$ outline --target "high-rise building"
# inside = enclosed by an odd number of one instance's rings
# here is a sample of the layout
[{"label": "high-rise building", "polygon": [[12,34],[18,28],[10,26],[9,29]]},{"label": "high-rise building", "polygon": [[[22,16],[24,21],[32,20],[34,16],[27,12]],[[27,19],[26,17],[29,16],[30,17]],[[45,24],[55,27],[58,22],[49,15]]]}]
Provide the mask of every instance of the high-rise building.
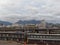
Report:
[{"label": "high-rise building", "polygon": [[41,23],[37,26],[40,28],[46,28],[46,24],[45,20],[41,20]]}]

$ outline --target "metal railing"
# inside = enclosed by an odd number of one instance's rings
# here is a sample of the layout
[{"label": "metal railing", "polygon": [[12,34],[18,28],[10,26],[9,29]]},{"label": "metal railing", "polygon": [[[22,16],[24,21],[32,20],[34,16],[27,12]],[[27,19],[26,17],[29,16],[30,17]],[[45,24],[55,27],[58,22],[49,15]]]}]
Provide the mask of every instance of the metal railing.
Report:
[{"label": "metal railing", "polygon": [[[46,34],[34,33],[27,33],[27,39],[30,40],[28,39],[33,40],[60,40],[60,34]],[[6,38],[4,39],[8,38],[12,38],[13,39],[14,38],[19,39],[20,38],[24,39],[25,36],[23,35],[26,33],[20,32],[22,33],[18,33],[14,32],[15,33],[11,32],[3,32],[5,33],[1,32],[0,34],[0,38]]]},{"label": "metal railing", "polygon": [[39,40],[60,40],[60,34],[45,34],[33,33],[29,33],[28,35],[28,39]]}]

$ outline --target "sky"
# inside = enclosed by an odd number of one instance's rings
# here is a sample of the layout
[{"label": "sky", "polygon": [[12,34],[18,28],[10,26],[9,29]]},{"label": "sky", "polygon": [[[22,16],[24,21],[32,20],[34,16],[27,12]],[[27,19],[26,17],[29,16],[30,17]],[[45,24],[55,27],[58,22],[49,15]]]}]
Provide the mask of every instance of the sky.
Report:
[{"label": "sky", "polygon": [[12,22],[13,23],[18,21],[19,20],[33,20],[31,19],[38,20],[42,20],[40,19],[49,20],[58,20],[59,22],[60,18],[60,0],[0,0],[0,20]]}]

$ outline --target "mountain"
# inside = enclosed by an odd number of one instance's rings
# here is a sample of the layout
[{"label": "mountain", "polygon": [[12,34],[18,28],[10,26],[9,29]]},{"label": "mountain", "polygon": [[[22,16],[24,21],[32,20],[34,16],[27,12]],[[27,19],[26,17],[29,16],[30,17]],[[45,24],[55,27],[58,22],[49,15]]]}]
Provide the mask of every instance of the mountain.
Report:
[{"label": "mountain", "polygon": [[38,24],[42,21],[34,20],[23,20],[25,21],[19,20],[19,21],[15,23],[20,24]]},{"label": "mountain", "polygon": [[55,24],[57,24],[55,23],[60,24],[60,20],[46,20],[46,22]]},{"label": "mountain", "polygon": [[12,23],[5,21],[0,21],[0,26],[1,24],[6,25],[11,25]]}]

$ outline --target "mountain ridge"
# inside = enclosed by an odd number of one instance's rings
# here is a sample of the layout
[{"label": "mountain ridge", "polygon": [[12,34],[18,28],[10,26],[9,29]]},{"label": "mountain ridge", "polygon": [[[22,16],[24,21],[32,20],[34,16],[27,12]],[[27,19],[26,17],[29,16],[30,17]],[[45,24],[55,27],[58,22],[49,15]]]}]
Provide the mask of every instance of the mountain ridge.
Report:
[{"label": "mountain ridge", "polygon": [[15,23],[22,24],[38,24],[42,21],[34,20],[23,20],[25,21],[20,20]]},{"label": "mountain ridge", "polygon": [[0,26],[1,24],[6,25],[10,25],[13,24],[7,21],[1,21],[0,19]]},{"label": "mountain ridge", "polygon": [[[14,23],[21,24],[40,24],[41,22],[41,20],[20,20]],[[12,25],[13,23],[6,21],[1,21],[0,19],[0,24],[8,25]],[[55,22],[55,21],[45,21],[46,23],[53,24],[60,24]]]}]

